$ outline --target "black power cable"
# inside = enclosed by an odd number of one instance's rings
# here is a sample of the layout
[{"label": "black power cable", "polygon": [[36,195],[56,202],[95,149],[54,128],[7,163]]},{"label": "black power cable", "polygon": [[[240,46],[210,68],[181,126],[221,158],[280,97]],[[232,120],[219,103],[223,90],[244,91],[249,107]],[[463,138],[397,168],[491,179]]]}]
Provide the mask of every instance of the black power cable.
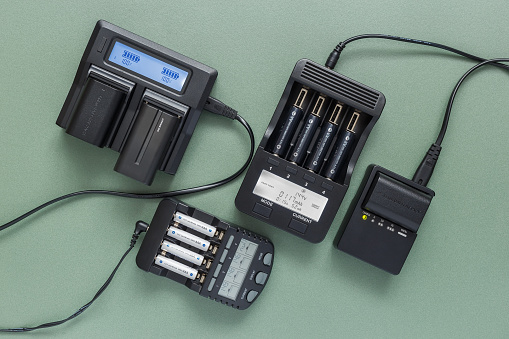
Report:
[{"label": "black power cable", "polygon": [[[142,194],[101,190],[88,190],[75,192],[61,196],[45,203],[37,207],[17,218],[1,226],[0,231],[5,229],[19,222],[44,208],[61,201],[76,196],[92,194],[103,194],[129,198],[142,199],[158,199],[199,192],[218,187],[230,182],[243,173],[248,166],[254,153],[254,134],[248,122],[236,113],[238,112],[214,98],[209,97],[204,108],[212,113],[217,114],[239,121],[248,132],[250,140],[250,153],[245,163],[238,171],[226,178],[213,183],[190,188],[167,192]],[[148,225],[146,223],[139,221],[132,236],[130,246],[124,254],[106,281],[89,302],[78,309],[75,313],[64,319],[46,323],[33,327],[22,327],[16,328],[0,329],[0,332],[28,332],[40,329],[52,327],[60,325],[82,314],[104,291],[109,285],[123,261],[133,248],[140,234],[148,229]]]},{"label": "black power cable", "polygon": [[504,65],[498,62],[509,62],[509,58],[498,58],[496,59],[484,60],[471,68],[463,75],[457,83],[452,92],[448,102],[440,132],[435,143],[431,145],[429,149],[416,171],[412,179],[412,181],[425,186],[429,182],[441,150],[441,143],[442,143],[446,132],[451,111],[457,93],[464,80],[473,72],[479,68],[488,64],[499,65]]},{"label": "black power cable", "polygon": [[[133,193],[103,190],[87,190],[75,192],[58,197],[39,206],[11,221],[0,226],[0,231],[4,230],[28,217],[44,208],[66,199],[78,196],[85,195],[96,194],[109,195],[128,198],[141,199],[159,199],[194,193],[200,192],[221,186],[230,182],[242,174],[249,165],[251,159],[254,153],[255,144],[253,131],[247,121],[235,112],[234,116],[231,113],[231,108],[223,104],[225,107],[223,111],[227,113],[229,118],[236,120],[242,124],[249,134],[250,142],[250,153],[245,163],[238,171],[226,178],[213,183],[190,188],[166,192],[154,193]],[[224,115],[219,111],[211,109],[212,113]],[[210,98],[208,99],[217,102],[217,99]]]},{"label": "black power cable", "polygon": [[[358,40],[370,38],[384,39],[397,41],[415,44],[424,45],[448,51],[462,56],[478,62],[486,61],[487,59],[482,58],[466,52],[453,48],[449,46],[432,42],[416,39],[395,36],[383,34],[362,34],[347,39],[339,43],[334,49],[329,56],[325,65],[327,68],[333,69],[336,65],[341,53],[347,44]],[[502,68],[509,69],[508,65],[497,63],[495,61],[494,65]]]},{"label": "black power cable", "polygon": [[138,238],[141,233],[147,231],[148,225],[144,223],[139,221],[136,225],[134,233],[133,233],[130,245],[126,252],[123,255],[110,275],[103,285],[99,289],[92,299],[87,303],[81,307],[74,313],[68,317],[64,319],[56,321],[41,324],[37,326],[31,327],[24,327],[4,329],[0,329],[0,332],[28,332],[40,329],[52,327],[60,325],[78,316],[84,312],[104,291],[108,287],[116,273],[119,267],[123,261],[133,248]]}]

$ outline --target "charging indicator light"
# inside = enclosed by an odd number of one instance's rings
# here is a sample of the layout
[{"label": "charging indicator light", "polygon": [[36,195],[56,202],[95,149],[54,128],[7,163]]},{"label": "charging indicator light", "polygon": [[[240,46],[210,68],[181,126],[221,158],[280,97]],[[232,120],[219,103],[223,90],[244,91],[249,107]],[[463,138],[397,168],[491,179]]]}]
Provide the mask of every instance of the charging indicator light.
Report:
[{"label": "charging indicator light", "polygon": [[367,220],[367,215],[364,214],[362,217],[363,220]]},{"label": "charging indicator light", "polygon": [[129,70],[180,92],[182,89],[190,73],[160,60],[154,57],[122,43],[117,41],[114,46],[109,56],[108,61],[112,62]]}]

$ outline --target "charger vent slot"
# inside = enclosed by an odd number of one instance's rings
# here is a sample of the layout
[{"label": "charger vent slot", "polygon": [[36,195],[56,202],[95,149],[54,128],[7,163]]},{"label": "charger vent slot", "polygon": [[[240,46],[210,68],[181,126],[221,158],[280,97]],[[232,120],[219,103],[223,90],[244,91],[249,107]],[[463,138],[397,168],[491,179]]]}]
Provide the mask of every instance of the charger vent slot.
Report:
[{"label": "charger vent slot", "polygon": [[361,86],[343,77],[339,77],[338,75],[312,64],[308,62],[304,67],[301,74],[302,78],[311,81],[320,85],[349,99],[354,101],[371,109],[374,109],[380,97],[380,94],[366,87]]}]

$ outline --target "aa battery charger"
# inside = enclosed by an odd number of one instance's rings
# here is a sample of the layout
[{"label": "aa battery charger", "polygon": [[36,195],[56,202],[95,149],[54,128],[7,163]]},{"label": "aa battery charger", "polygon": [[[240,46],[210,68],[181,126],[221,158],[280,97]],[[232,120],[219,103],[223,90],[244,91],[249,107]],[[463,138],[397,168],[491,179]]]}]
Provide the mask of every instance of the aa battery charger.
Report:
[{"label": "aa battery charger", "polygon": [[240,310],[248,308],[259,296],[267,282],[273,266],[274,245],[268,239],[237,226],[219,219],[212,215],[173,199],[164,199],[159,205],[139,250],[136,261],[139,268],[182,284],[203,296]]},{"label": "aa battery charger", "polygon": [[380,115],[385,104],[385,97],[378,91],[344,76],[310,60],[303,59],[297,62],[265,133],[256,151],[255,155],[235,200],[236,208],[245,213],[313,243],[322,241],[331,225],[347,190],[354,167],[369,134]]},{"label": "aa battery charger", "polygon": [[217,77],[216,70],[194,60],[102,20],[97,23],[85,50],[72,85],[57,120],[57,125],[65,129],[67,133],[96,146],[110,148],[121,153],[114,170],[148,185],[151,184],[158,169],[169,174],[175,174],[192,135],[206,101]]}]

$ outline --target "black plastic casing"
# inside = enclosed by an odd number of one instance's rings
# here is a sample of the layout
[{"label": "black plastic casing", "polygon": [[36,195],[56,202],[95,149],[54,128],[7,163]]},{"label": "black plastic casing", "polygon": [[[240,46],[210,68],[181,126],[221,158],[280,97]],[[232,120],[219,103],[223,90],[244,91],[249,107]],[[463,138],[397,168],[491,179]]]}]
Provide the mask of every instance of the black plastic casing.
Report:
[{"label": "black plastic casing", "polygon": [[399,274],[414,243],[419,228],[435,193],[430,189],[377,165],[369,166],[362,184],[346,215],[336,238],[336,248],[368,263],[395,275]]},{"label": "black plastic casing", "polygon": [[[234,202],[240,211],[313,243],[321,242],[325,238],[347,190],[354,167],[371,130],[379,117],[385,104],[385,98],[382,93],[307,59],[301,59],[296,64],[265,133],[257,149],[252,162]],[[318,168],[314,173],[304,167],[285,159],[291,158],[289,154],[273,155],[274,136],[280,129],[302,86],[309,90],[304,106],[304,117],[308,116],[314,100],[320,95],[325,95],[328,107],[333,107],[336,102],[341,102],[348,106],[348,111],[344,113],[351,115],[354,110],[362,111],[358,124],[358,132],[348,160],[336,181],[328,180]],[[280,205],[254,194],[253,191],[261,174],[264,170],[327,198],[327,203],[318,221],[313,220]],[[291,153],[300,132],[305,124],[302,120],[291,141],[288,153]],[[326,162],[339,132],[347,125],[343,122],[337,130],[333,141],[327,152]],[[320,117],[321,128],[326,125],[331,109],[328,109],[326,114]],[[307,152],[308,156],[320,132],[319,127]]]},{"label": "black plastic casing", "polygon": [[[271,241],[266,238],[235,225],[221,220],[210,214],[173,199],[165,199],[160,202],[138,252],[136,259],[137,266],[141,269],[170,279],[183,285],[205,297],[240,310],[248,308],[259,296],[270,277],[273,263],[274,247]],[[215,237],[206,239],[219,248],[216,253],[200,251],[186,244],[176,241],[172,241],[178,245],[200,254],[213,262],[208,270],[205,265],[197,266],[175,256],[169,255],[171,259],[198,270],[202,274],[206,276],[202,284],[198,279],[193,280],[163,268],[154,263],[154,259],[160,252],[161,243],[165,239],[169,226],[173,225],[173,217],[176,212],[185,214],[215,227],[220,232],[224,232],[222,239]],[[234,275],[229,269],[235,259],[234,255],[242,238],[259,245],[235,301],[217,294],[227,274]],[[191,229],[183,227],[185,231],[202,238],[206,237],[202,234]],[[266,276],[262,284],[257,278],[260,272]],[[255,297],[249,298],[250,293],[254,293]],[[224,251],[228,254],[223,256]]]},{"label": "black plastic casing", "polygon": [[[69,129],[73,122],[82,120],[81,126],[97,123],[97,112],[82,106],[94,106],[100,97],[83,98],[83,93],[89,80],[93,78],[103,85],[108,85],[123,93],[125,98],[121,104],[117,103],[119,95],[111,95],[111,100],[115,100],[114,111],[104,110],[102,114],[108,126],[87,127],[102,129],[95,132],[89,132],[96,137],[92,142],[86,138],[80,138],[99,147],[107,147],[119,152],[123,151],[143,104],[148,102],[166,113],[176,115],[181,118],[169,145],[162,145],[163,151],[160,159],[154,160],[158,169],[170,174],[175,174],[184,154],[206,101],[217,77],[216,70],[176,52],[100,19],[96,25],[85,50],[75,77],[56,123],[70,134],[78,137],[82,131]],[[163,61],[186,71],[189,75],[180,92],[131,71],[107,60],[115,41],[121,42]],[[146,164],[134,176],[129,173],[133,168],[123,173],[144,183],[150,185],[154,176],[146,171],[152,171],[154,164]],[[85,116],[80,118],[80,113]],[[145,138],[147,136],[135,136]]]}]

